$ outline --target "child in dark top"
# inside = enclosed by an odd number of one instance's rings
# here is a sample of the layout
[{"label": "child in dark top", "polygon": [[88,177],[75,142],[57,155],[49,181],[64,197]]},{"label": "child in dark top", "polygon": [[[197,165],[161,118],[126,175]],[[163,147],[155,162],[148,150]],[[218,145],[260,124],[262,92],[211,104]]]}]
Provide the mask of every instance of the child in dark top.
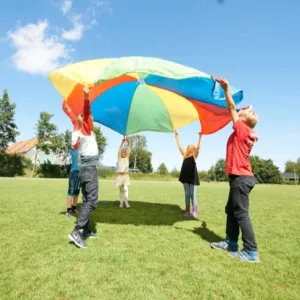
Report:
[{"label": "child in dark top", "polygon": [[197,192],[197,188],[200,184],[199,179],[198,172],[196,164],[196,160],[198,156],[200,148],[202,136],[200,132],[197,146],[192,145],[188,145],[186,151],[184,151],[181,145],[177,131],[175,135],[178,147],[184,159],[182,164],[181,173],[180,171],[179,181],[184,185],[186,210],[185,211],[185,216],[191,216],[190,209],[190,201],[192,205],[192,215],[196,218],[198,215]]},{"label": "child in dark top", "polygon": [[[226,230],[226,237],[225,241],[210,244],[213,248],[227,250],[231,256],[240,260],[250,262],[259,262],[257,245],[253,227],[249,215],[249,195],[255,184],[255,180],[249,160],[250,153],[254,144],[258,139],[253,129],[256,125],[258,120],[257,114],[249,107],[238,112],[236,111],[236,107],[231,95],[229,83],[226,79],[222,78],[217,82],[219,82],[224,91],[228,109],[232,118],[234,131],[228,139],[226,155],[226,174],[228,174],[230,188],[228,200],[225,210],[227,215]],[[241,229],[243,244],[243,249],[238,252],[238,239],[240,229]]]}]

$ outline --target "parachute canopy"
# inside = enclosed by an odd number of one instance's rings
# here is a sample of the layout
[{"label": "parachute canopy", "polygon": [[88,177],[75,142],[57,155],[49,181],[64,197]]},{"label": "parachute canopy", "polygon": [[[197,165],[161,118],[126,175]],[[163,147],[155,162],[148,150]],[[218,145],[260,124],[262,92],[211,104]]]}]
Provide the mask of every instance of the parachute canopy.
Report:
[{"label": "parachute canopy", "polygon": [[[94,120],[124,135],[128,135],[143,131],[172,132],[199,119],[201,126],[202,134],[211,134],[226,126],[231,120],[226,105],[225,97],[222,89],[212,76],[192,68],[162,59],[142,57],[124,57],[122,58],[114,58],[90,60],[68,65],[55,71],[50,74],[50,79],[74,113],[79,114],[83,109],[83,86],[96,84],[91,88],[90,95],[91,110]],[[243,100],[243,92],[231,86],[231,92],[236,105]]]}]

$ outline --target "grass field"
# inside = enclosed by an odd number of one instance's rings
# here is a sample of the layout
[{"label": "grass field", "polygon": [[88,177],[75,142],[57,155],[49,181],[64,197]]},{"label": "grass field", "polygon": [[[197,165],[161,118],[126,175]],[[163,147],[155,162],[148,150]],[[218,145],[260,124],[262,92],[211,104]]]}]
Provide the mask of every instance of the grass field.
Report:
[{"label": "grass field", "polygon": [[67,235],[73,229],[75,218],[68,218],[64,216],[67,180],[42,180],[0,179],[0,235],[0,299],[6,299],[132,299],[136,300],[159,299],[198,299],[299,299],[300,289],[300,187],[290,186],[256,186],[251,195],[251,214],[255,229],[259,246],[261,263],[253,264],[240,262],[228,256],[226,252],[211,249],[208,242],[220,240],[223,236],[225,221],[224,206],[227,199],[228,188],[227,184],[202,184],[198,192],[200,214],[198,220],[187,219],[182,216],[184,204],[182,187],[178,182],[162,183],[133,182],[130,189],[131,209],[118,209],[117,192],[109,181],[100,181],[100,204],[91,217],[98,230],[98,239],[88,241],[88,249],[79,249],[69,243]]}]

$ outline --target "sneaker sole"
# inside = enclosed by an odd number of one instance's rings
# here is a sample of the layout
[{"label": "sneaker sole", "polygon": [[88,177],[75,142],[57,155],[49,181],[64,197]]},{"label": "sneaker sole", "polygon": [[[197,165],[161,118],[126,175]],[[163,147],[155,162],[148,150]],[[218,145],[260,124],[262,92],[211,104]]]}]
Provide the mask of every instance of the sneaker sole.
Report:
[{"label": "sneaker sole", "polygon": [[228,252],[228,256],[229,256],[236,259],[237,260],[241,261],[242,262],[257,263],[261,262],[260,261],[259,259],[254,261],[250,260],[245,259],[247,260],[242,260],[234,256],[229,253]]},{"label": "sneaker sole", "polygon": [[92,240],[97,238],[97,236],[91,236],[93,237],[89,236],[84,236],[85,241],[87,239],[92,239]]},{"label": "sneaker sole", "polygon": [[228,251],[228,249],[220,248],[215,246],[211,244],[210,243],[211,248],[218,250]]},{"label": "sneaker sole", "polygon": [[82,248],[87,248],[87,246],[83,246],[83,245],[77,243],[77,241],[73,238],[71,234],[68,235],[69,238],[77,247]]}]

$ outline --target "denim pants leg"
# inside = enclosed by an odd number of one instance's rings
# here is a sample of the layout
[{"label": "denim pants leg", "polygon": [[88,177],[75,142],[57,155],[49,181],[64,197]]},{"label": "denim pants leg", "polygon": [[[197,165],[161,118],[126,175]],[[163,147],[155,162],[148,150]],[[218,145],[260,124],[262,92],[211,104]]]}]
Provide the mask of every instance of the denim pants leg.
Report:
[{"label": "denim pants leg", "polygon": [[88,166],[86,167],[81,167],[80,176],[81,183],[82,187],[83,202],[80,211],[77,223],[75,227],[76,231],[82,229],[87,232],[90,232],[89,226],[89,222],[90,214],[97,206],[98,202],[98,185],[97,168],[94,166]]},{"label": "denim pants leg", "polygon": [[229,182],[230,184],[230,190],[229,195],[228,202],[225,209],[227,215],[226,234],[229,241],[234,243],[238,241],[239,229],[241,229],[244,249],[248,251],[257,251],[257,245],[253,228],[252,223],[249,216],[249,195],[251,191],[255,185],[255,180],[253,176],[230,176]]},{"label": "denim pants leg", "polygon": [[191,183],[190,188],[190,192],[192,204],[192,206],[196,207],[198,206],[197,201],[197,187],[196,185],[192,185]]},{"label": "denim pants leg", "polygon": [[188,183],[184,183],[185,199],[186,206],[189,206],[190,204],[190,197],[191,199],[190,190],[190,185]]}]

